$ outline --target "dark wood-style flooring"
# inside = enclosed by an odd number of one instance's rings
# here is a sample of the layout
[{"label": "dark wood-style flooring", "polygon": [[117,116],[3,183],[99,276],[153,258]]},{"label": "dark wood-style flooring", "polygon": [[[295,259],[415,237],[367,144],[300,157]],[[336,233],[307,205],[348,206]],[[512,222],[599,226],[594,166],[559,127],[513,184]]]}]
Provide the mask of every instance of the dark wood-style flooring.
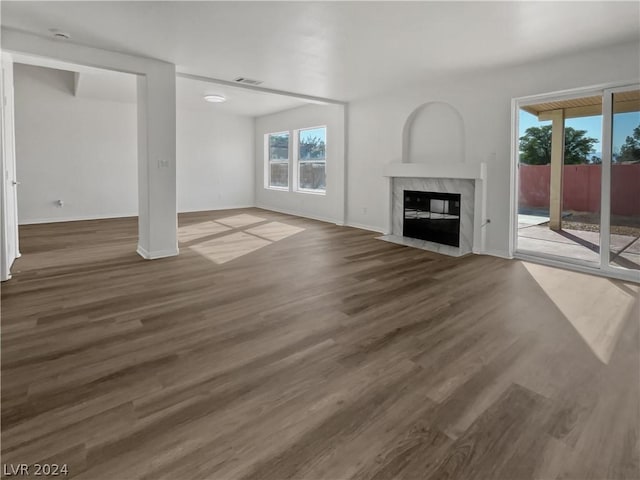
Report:
[{"label": "dark wood-style flooring", "polygon": [[[562,271],[486,256],[452,258],[376,240],[374,233],[255,209],[180,215],[180,256],[147,262],[136,254],[136,218],[20,227],[22,257],[14,264],[14,278],[2,286],[2,463],[67,463],[73,479],[221,480],[456,479],[640,479],[639,440],[639,314],[637,286],[577,274],[565,282]],[[604,282],[598,296],[588,293],[592,281]],[[593,316],[604,304],[607,315]]]}]

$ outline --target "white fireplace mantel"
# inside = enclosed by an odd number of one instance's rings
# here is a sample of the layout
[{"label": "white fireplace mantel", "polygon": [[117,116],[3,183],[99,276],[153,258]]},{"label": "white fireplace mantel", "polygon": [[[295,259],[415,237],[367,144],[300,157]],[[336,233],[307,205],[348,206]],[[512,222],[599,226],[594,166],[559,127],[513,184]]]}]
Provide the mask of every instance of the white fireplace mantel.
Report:
[{"label": "white fireplace mantel", "polygon": [[[393,234],[394,187],[394,182],[404,182],[413,180],[432,179],[445,182],[452,180],[465,180],[473,182],[474,187],[473,196],[473,201],[466,204],[473,204],[473,211],[471,215],[473,227],[470,249],[473,253],[483,253],[485,249],[486,227],[489,222],[486,211],[486,192],[487,170],[486,163],[469,164],[458,162],[440,162],[436,163],[391,163],[386,165],[383,170],[383,175],[389,179],[389,210],[388,223],[384,236],[380,239],[413,246],[456,256],[466,253],[462,250],[429,242],[417,241]],[[413,244],[421,242],[422,246]]]},{"label": "white fireplace mantel", "polygon": [[384,166],[383,175],[387,177],[426,178],[444,178],[461,179],[482,180],[486,180],[486,163],[469,164],[456,162],[457,163],[391,163]]}]

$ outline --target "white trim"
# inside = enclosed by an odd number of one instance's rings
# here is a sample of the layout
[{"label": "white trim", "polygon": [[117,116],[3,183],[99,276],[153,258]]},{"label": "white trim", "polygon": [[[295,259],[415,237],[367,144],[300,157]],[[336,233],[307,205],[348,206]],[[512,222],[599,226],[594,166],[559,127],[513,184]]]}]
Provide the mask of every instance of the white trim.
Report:
[{"label": "white trim", "polygon": [[[50,218],[44,218],[21,220],[18,225],[28,225],[54,223],[59,223],[81,221],[128,218],[137,217],[137,213],[131,214],[120,214],[88,215],[68,217]],[[256,204],[241,204],[237,205],[230,205],[201,208],[191,209],[184,209],[178,210],[177,214],[225,210],[255,208]]]},{"label": "white trim", "polygon": [[387,217],[387,224],[382,232],[387,235],[391,235],[393,232],[393,177],[386,177],[388,181],[387,184],[387,192],[386,192],[388,200],[387,203],[388,212]]},{"label": "white trim", "polygon": [[489,250],[477,251],[473,251],[474,254],[491,256],[511,260],[514,258],[509,252],[504,250],[500,250],[488,249]]},{"label": "white trim", "polygon": [[299,175],[297,159],[299,146],[299,140],[297,130],[294,129],[290,131],[290,141],[289,164],[289,183],[288,187],[290,192],[294,192],[297,190],[298,178]]},{"label": "white trim", "polygon": [[[308,194],[322,196],[326,196],[326,190],[316,189],[302,189],[300,188],[296,190],[292,193]],[[326,171],[325,174],[326,176]]]},{"label": "white trim", "polygon": [[349,227],[365,230],[373,232],[380,233],[384,234],[385,232],[384,228],[376,227],[368,225],[358,223],[354,222],[348,222],[344,224],[344,226]]},{"label": "white trim", "polygon": [[331,218],[314,215],[308,214],[301,212],[297,212],[292,210],[284,209],[263,205],[257,204],[255,208],[266,210],[284,214],[291,215],[303,218],[307,218],[337,225],[340,225],[337,220]]},{"label": "white trim", "polygon": [[388,164],[383,167],[383,176],[390,177],[421,178],[441,178],[481,180],[486,179],[486,163],[482,162],[477,164],[468,164],[459,162],[451,163],[392,163]]},{"label": "white trim", "polygon": [[634,270],[624,271],[626,272],[610,271],[605,271],[595,267],[587,267],[582,265],[569,263],[562,261],[558,261],[539,256],[532,256],[524,254],[518,252],[514,255],[514,259],[563,269],[597,276],[617,279],[636,283],[640,283],[640,279],[638,277],[638,271]]},{"label": "white trim", "polygon": [[209,207],[205,209],[199,209],[179,210],[177,214],[188,213],[195,213],[213,211],[215,211],[241,209],[255,208],[255,204],[244,204],[240,205],[235,205],[215,207]]},{"label": "white trim", "polygon": [[349,107],[348,104],[343,107],[343,149],[342,180],[341,185],[335,190],[338,197],[337,205],[338,209],[337,216],[342,219],[342,226],[346,222],[348,210],[347,202],[348,196],[348,163],[349,141],[348,139],[349,135]]},{"label": "white trim", "polygon": [[48,224],[46,223],[60,223],[82,221],[127,218],[138,217],[137,213],[132,214],[122,214],[86,215],[66,217],[50,218],[44,218],[20,220],[18,225]]},{"label": "white trim", "polygon": [[[490,220],[487,216],[487,198],[486,179],[475,179],[474,182],[474,201],[472,251],[485,251],[486,241],[486,234],[487,228],[490,224]],[[486,170],[484,174],[486,178]]]},{"label": "white trim", "polygon": [[534,250],[520,249],[515,253],[531,257],[538,257],[552,261],[560,263],[561,262],[565,262],[569,265],[574,265],[586,268],[599,268],[599,261],[595,262],[582,259],[565,256],[557,255],[552,254],[544,252],[539,252]]},{"label": "white trim", "polygon": [[169,257],[176,256],[179,254],[179,250],[177,247],[173,250],[165,250],[161,251],[149,252],[141,246],[139,244],[136,251],[140,256],[146,260],[152,260]]},{"label": "white trim", "polygon": [[601,196],[600,215],[600,269],[606,270],[610,262],[610,221],[611,199],[611,177],[612,155],[612,130],[613,126],[612,109],[612,90],[605,90],[602,96],[602,145],[601,150],[602,154],[600,196]]},{"label": "white trim", "polygon": [[512,259],[517,247],[517,238],[518,230],[517,226],[519,189],[519,113],[520,108],[517,99],[511,99],[512,114],[511,123],[511,151],[510,174],[510,197],[509,210],[510,214],[509,221],[509,228],[508,251],[509,257]]},{"label": "white trim", "polygon": [[[262,158],[263,172],[262,178],[263,188],[269,188],[270,179],[269,166],[270,159],[269,146],[269,134],[267,133],[263,135],[263,154]],[[253,189],[256,190],[257,186]],[[254,123],[254,129],[255,127],[255,121]]]},{"label": "white trim", "polygon": [[20,257],[19,243],[17,200],[17,182],[15,134],[13,59],[11,55],[3,51],[1,55],[0,101],[2,105],[0,119],[0,206],[1,225],[0,230],[0,280],[4,281],[11,279],[11,268],[16,258]]}]

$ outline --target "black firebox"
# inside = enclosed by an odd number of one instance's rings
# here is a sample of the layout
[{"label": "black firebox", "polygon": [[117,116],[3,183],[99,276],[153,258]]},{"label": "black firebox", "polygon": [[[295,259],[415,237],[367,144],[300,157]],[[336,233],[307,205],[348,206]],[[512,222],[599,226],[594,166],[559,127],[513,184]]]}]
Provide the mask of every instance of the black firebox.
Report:
[{"label": "black firebox", "polygon": [[461,195],[436,192],[404,191],[404,211],[403,236],[459,247],[460,239],[460,215]]}]

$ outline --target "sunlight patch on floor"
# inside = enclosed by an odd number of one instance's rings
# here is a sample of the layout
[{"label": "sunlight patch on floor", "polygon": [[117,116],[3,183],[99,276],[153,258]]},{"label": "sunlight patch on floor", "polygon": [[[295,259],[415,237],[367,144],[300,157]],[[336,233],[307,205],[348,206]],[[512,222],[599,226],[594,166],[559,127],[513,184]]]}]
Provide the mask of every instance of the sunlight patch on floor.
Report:
[{"label": "sunlight patch on floor", "polygon": [[279,222],[271,222],[266,224],[254,227],[246,230],[247,232],[272,241],[278,241],[305,230],[303,228],[289,225]]},{"label": "sunlight patch on floor", "polygon": [[623,326],[640,292],[640,286],[632,283],[625,283],[609,279],[531,263],[523,262],[525,267],[547,295],[568,320],[593,352],[603,363],[608,364]]},{"label": "sunlight patch on floor", "polygon": [[[222,233],[214,238],[202,241],[196,244],[187,247],[217,264],[223,264],[257,250],[263,247],[284,239],[301,232],[306,229],[279,222],[271,222],[238,231],[243,227],[265,221],[265,219],[247,214],[241,214],[214,221],[210,221],[179,228],[179,238],[181,242],[185,242]],[[233,230],[232,225],[237,226],[234,232],[228,232]]]},{"label": "sunlight patch on floor", "polygon": [[223,264],[237,258],[252,252],[272,243],[270,241],[242,232],[236,232],[191,246],[190,249],[200,254],[218,264]]},{"label": "sunlight patch on floor", "polygon": [[200,223],[182,226],[178,228],[178,242],[190,242],[206,236],[215,235],[232,229],[213,221],[207,221]]},{"label": "sunlight patch on floor", "polygon": [[235,228],[240,228],[260,222],[266,221],[266,219],[259,217],[247,214],[241,214],[233,216],[227,217],[217,220],[217,222],[230,227]]}]

